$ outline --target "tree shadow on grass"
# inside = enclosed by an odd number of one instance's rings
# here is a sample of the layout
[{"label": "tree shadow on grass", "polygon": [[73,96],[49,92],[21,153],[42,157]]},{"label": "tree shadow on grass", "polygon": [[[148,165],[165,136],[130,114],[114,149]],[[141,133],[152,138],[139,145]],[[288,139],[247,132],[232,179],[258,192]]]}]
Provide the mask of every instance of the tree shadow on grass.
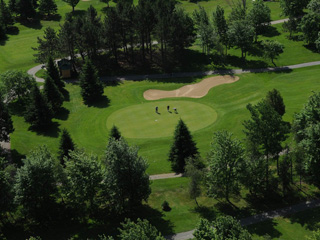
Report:
[{"label": "tree shadow on grass", "polygon": [[312,209],[311,209],[298,213],[292,215],[288,217],[292,223],[299,223],[300,225],[305,226],[308,230],[313,231],[314,231],[320,228],[320,207]]},{"label": "tree shadow on grass", "polygon": [[273,220],[267,220],[260,223],[251,225],[250,225],[246,227],[251,234],[255,234],[259,236],[263,236],[268,235],[272,238],[270,239],[278,239],[283,235],[275,228],[277,225],[277,223]]},{"label": "tree shadow on grass", "polygon": [[315,44],[313,43],[314,44],[309,43],[311,44],[307,44],[303,45],[305,48],[313,52],[314,53],[319,53],[319,50],[317,49]]},{"label": "tree shadow on grass", "polygon": [[25,106],[27,104],[22,101],[12,101],[14,102],[10,102],[8,106],[9,106],[10,113],[13,115],[14,115],[18,116],[23,117],[24,113],[26,109]]},{"label": "tree shadow on grass", "polygon": [[57,119],[66,121],[68,119],[70,111],[67,109],[63,107],[61,108],[60,109],[56,114],[55,117]]},{"label": "tree shadow on grass", "polygon": [[43,26],[42,25],[39,19],[35,18],[36,19],[24,20],[20,21],[21,25],[23,25],[28,28],[39,30],[42,29]]},{"label": "tree shadow on grass", "polygon": [[198,213],[202,219],[203,218],[204,218],[210,221],[216,220],[215,219],[217,216],[217,214],[213,207],[202,206],[200,205],[194,208],[194,212]]},{"label": "tree shadow on grass", "polygon": [[41,129],[30,126],[28,130],[33,131],[31,132],[36,132],[37,135],[40,135],[55,138],[59,137],[59,133],[60,131],[59,126],[61,125],[57,122],[52,122],[52,123],[44,128],[44,127]]},{"label": "tree shadow on grass", "polygon": [[240,57],[232,55],[228,55],[226,58],[226,63],[230,65],[238,68],[247,69],[251,69],[264,68],[268,67],[268,64],[265,62],[261,60],[250,60],[244,59]]},{"label": "tree shadow on grass", "polygon": [[13,163],[17,165],[19,167],[23,165],[22,160],[23,159],[27,156],[20,153],[15,149],[11,149],[11,155]]},{"label": "tree shadow on grass", "polygon": [[87,103],[88,108],[89,107],[104,108],[108,107],[110,103],[110,99],[106,96],[104,95],[99,98],[101,99],[96,100],[98,101],[92,102]]},{"label": "tree shadow on grass", "polygon": [[260,34],[263,36],[266,37],[272,37],[279,36],[281,33],[273,26],[267,26],[265,29],[264,33]]},{"label": "tree shadow on grass", "polygon": [[130,217],[133,219],[139,218],[144,219],[146,219],[153,225],[165,236],[165,235],[169,235],[174,233],[173,228],[174,227],[173,223],[169,220],[167,220],[163,219],[164,215],[164,213],[147,205],[143,205],[133,213]]},{"label": "tree shadow on grass", "polygon": [[65,89],[63,88],[61,91],[62,94],[64,98],[64,102],[65,101],[69,102],[70,100],[70,96],[69,92]]}]

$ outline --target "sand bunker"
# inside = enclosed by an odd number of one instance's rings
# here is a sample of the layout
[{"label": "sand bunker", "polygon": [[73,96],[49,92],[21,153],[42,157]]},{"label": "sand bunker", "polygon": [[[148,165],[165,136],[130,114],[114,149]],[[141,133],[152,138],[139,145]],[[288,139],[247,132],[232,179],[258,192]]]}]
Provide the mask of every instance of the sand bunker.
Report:
[{"label": "sand bunker", "polygon": [[144,92],[144,98],[147,100],[156,100],[165,98],[180,97],[200,98],[206,95],[210,89],[216,86],[223,84],[232,83],[239,80],[239,77],[235,76],[226,75],[224,76],[218,76],[207,78],[198,83],[184,86],[176,90],[169,91],[159,90],[150,89]]}]

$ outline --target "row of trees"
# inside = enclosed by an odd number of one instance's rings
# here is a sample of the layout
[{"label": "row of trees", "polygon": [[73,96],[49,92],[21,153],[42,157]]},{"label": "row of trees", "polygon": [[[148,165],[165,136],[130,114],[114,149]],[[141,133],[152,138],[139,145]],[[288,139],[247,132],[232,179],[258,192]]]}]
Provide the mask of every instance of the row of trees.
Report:
[{"label": "row of trees", "polygon": [[44,224],[68,216],[74,220],[84,220],[88,217],[99,220],[106,219],[110,216],[119,216],[124,213],[130,212],[147,200],[151,192],[149,178],[145,172],[148,166],[145,160],[139,156],[135,147],[131,147],[122,139],[110,138],[103,160],[99,161],[96,156],[86,154],[83,150],[77,149],[68,152],[68,156],[64,156],[63,165],[59,163],[52,153],[44,146],[32,151],[23,161],[23,165],[15,171],[5,161],[1,160],[1,185],[0,216],[2,222],[9,221],[8,214],[13,212],[15,216],[25,216],[29,223]]},{"label": "row of trees", "polygon": [[[282,119],[285,112],[285,106],[279,91],[274,89],[267,94],[266,98],[254,105],[250,104],[246,105],[252,118],[243,122],[245,137],[245,148],[242,142],[235,138],[228,131],[219,131],[214,134],[210,152],[207,158],[208,170],[199,156],[196,146],[185,124],[180,120],[175,132],[174,141],[169,154],[169,159],[172,163],[172,169],[177,172],[185,172],[191,178],[190,187],[190,196],[195,199],[201,192],[200,184],[204,181],[207,188],[208,195],[212,197],[224,198],[228,201],[231,194],[239,194],[242,185],[247,188],[253,196],[261,196],[271,189],[277,189],[277,182],[281,183],[284,196],[290,189],[290,185],[293,181],[293,169],[300,178],[300,184],[302,177],[307,182],[319,187],[320,183],[319,133],[320,125],[319,113],[320,93],[315,93],[311,96],[301,112],[295,115],[292,125]],[[291,131],[295,140],[291,146],[283,146]],[[271,161],[276,163],[276,171],[275,175],[270,165]]]},{"label": "row of trees", "polygon": [[190,46],[195,40],[195,33],[192,18],[181,9],[176,7],[176,2],[173,0],[159,0],[155,1],[147,0],[141,0],[136,7],[129,1],[122,0],[117,3],[116,8],[110,8],[106,13],[106,17],[102,20],[98,15],[96,10],[91,5],[84,16],[74,16],[68,14],[65,22],[57,33],[51,28],[47,28],[45,32],[44,39],[38,39],[38,45],[35,56],[38,62],[45,62],[45,56],[51,55],[55,57],[70,56],[74,64],[76,61],[77,53],[84,59],[86,55],[93,61],[97,61],[97,56],[102,55],[102,53],[111,55],[117,63],[120,53],[122,53],[125,59],[130,63],[136,62],[136,56],[135,52],[136,48],[140,49],[139,59],[145,61],[147,57],[152,61],[154,50],[154,44],[158,42],[161,61],[162,64],[181,53],[183,49]]}]

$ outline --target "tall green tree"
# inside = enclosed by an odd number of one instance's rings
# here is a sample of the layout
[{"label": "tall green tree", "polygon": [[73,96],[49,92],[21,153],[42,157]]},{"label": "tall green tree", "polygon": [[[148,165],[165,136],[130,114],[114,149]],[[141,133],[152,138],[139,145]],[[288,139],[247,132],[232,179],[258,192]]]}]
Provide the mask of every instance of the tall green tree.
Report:
[{"label": "tall green tree", "polygon": [[320,0],[312,0],[308,3],[307,7],[309,10],[310,11],[315,13],[319,13],[320,15]]},{"label": "tall green tree", "polygon": [[35,61],[41,63],[46,63],[48,60],[48,56],[55,58],[59,57],[58,53],[59,51],[59,43],[56,31],[52,28],[51,27],[47,27],[44,31],[43,39],[39,37],[37,37],[37,41],[38,47],[32,48],[35,51],[37,51],[37,53],[33,55],[36,59]]},{"label": "tall green tree", "polygon": [[174,140],[169,152],[169,159],[167,159],[171,162],[171,166],[172,170],[178,173],[184,173],[184,169],[186,164],[186,160],[191,157],[195,157],[198,153],[198,148],[197,150],[196,144],[193,140],[190,132],[186,125],[183,121],[184,120],[180,119],[176,127],[174,134]]},{"label": "tall green tree", "polygon": [[33,0],[17,0],[15,8],[16,8],[16,12],[23,20],[27,20],[29,18],[34,18],[36,14],[36,7]]},{"label": "tall green tree", "polygon": [[10,70],[0,74],[0,81],[2,82],[3,88],[2,86],[2,91],[7,102],[10,102],[18,98],[18,100],[25,100],[28,96],[32,88],[32,87],[36,85],[36,82],[34,78],[30,75],[25,72],[18,70]]},{"label": "tall green tree", "polygon": [[46,70],[48,75],[51,77],[55,84],[59,89],[60,90],[62,90],[65,85],[60,76],[59,70],[54,61],[52,57],[50,56],[48,59],[46,66]]},{"label": "tall green tree", "polygon": [[315,92],[308,100],[301,111],[294,116],[293,125],[293,131],[295,138],[295,140],[303,152],[304,164],[306,172],[307,181],[320,187],[320,92]]},{"label": "tall green tree", "polygon": [[253,42],[254,34],[255,34],[254,27],[246,20],[239,20],[231,23],[228,30],[228,38],[231,44],[241,49],[241,54],[242,58],[245,58],[247,53]]},{"label": "tall green tree", "polygon": [[76,6],[79,2],[81,0],[62,0],[72,7],[72,11],[73,13]]},{"label": "tall green tree", "polygon": [[121,228],[119,228],[120,234],[118,235],[119,239],[128,240],[141,240],[145,239],[152,240],[165,240],[165,239],[161,234],[154,226],[150,224],[148,220],[144,219],[142,220],[138,218],[136,222],[136,223],[127,218],[125,222],[121,223]]},{"label": "tall green tree", "polygon": [[282,97],[280,93],[277,89],[274,89],[270,91],[269,90],[266,96],[266,100],[268,104],[269,103],[279,115],[283,116],[285,113],[285,105]]},{"label": "tall green tree", "polygon": [[306,8],[309,1],[310,0],[280,0],[280,6],[282,10],[282,14],[285,16],[287,16],[290,18],[297,18],[303,15],[303,10]]},{"label": "tall green tree", "polygon": [[229,22],[239,21],[244,20],[246,19],[248,6],[247,5],[247,0],[236,0],[232,2],[232,8],[231,12],[229,16]]},{"label": "tall green tree", "polygon": [[56,174],[55,176],[54,158],[45,146],[43,146],[33,151],[23,160],[24,164],[22,167],[17,170],[16,179],[14,187],[15,195],[15,203],[22,206],[22,211],[26,216],[39,222],[47,221],[49,216],[54,213],[55,206],[55,202],[58,192]]},{"label": "tall green tree", "polygon": [[291,181],[291,173],[290,175],[291,164],[289,152],[287,152],[282,158],[279,164],[279,175],[282,185],[283,195],[285,196],[289,189]]},{"label": "tall green tree", "polygon": [[4,102],[2,97],[0,95],[0,130],[1,128],[0,135],[0,141],[9,141],[10,137],[8,135],[14,131],[13,123],[11,118],[11,114],[10,114],[7,106]]},{"label": "tall green tree", "polygon": [[69,159],[68,160],[71,158],[70,153],[70,151],[74,151],[75,149],[75,145],[68,131],[64,128],[62,131],[60,138],[58,156],[58,158],[62,166],[65,166],[65,159]]},{"label": "tall green tree", "polygon": [[227,32],[228,30],[228,25],[224,15],[224,9],[218,5],[215,12],[213,12],[213,21],[214,27],[219,37],[219,40],[225,45],[226,49],[226,50],[225,54],[227,55],[228,46],[229,44]]},{"label": "tall green tree", "polygon": [[54,0],[40,0],[38,10],[39,8],[39,13],[42,15],[47,15],[49,18],[52,15],[56,14],[58,9],[57,10],[57,6]]},{"label": "tall green tree", "polygon": [[107,146],[105,161],[106,174],[105,179],[107,193],[110,197],[110,204],[114,211],[120,213],[126,211],[127,209],[131,210],[135,207],[141,205],[142,200],[146,201],[151,193],[149,177],[146,173],[146,170],[148,166],[147,162],[142,157],[138,156],[138,149],[134,147],[130,147],[126,141],[121,138],[120,140],[110,139],[110,140]]},{"label": "tall green tree", "polygon": [[200,6],[199,5],[199,10],[195,10],[193,13],[193,18],[194,18],[198,36],[199,36],[202,48],[202,51],[207,54],[209,54],[211,49],[213,48],[216,40],[216,33],[214,32],[214,28],[204,7]]},{"label": "tall green tree", "polygon": [[67,179],[66,185],[63,187],[63,191],[66,196],[67,204],[77,209],[82,216],[87,213],[92,213],[97,206],[98,201],[97,198],[98,193],[101,189],[103,177],[102,169],[98,161],[97,157],[93,156],[89,156],[82,151],[69,151],[70,160],[65,163],[66,165],[65,172]]},{"label": "tall green tree", "polygon": [[45,78],[44,88],[43,91],[44,97],[45,97],[53,112],[53,114],[55,114],[60,110],[63,103],[64,98],[63,96],[56,85],[55,84],[52,78],[48,75]]},{"label": "tall green tree", "polygon": [[2,23],[4,27],[4,30],[7,31],[9,25],[12,25],[14,23],[13,18],[9,9],[9,8],[4,0],[0,0],[0,23]]},{"label": "tall green tree", "polygon": [[97,69],[95,67],[91,61],[87,58],[84,63],[80,77],[80,79],[81,95],[85,103],[88,103],[93,102],[97,100],[102,97],[103,91],[103,86],[99,78]]},{"label": "tall green tree", "polygon": [[47,127],[51,124],[51,120],[53,116],[53,113],[51,107],[44,96],[40,91],[36,85],[32,88],[30,95],[30,99],[26,108],[26,110],[24,114],[25,121],[31,124],[32,127],[36,128],[43,129]]},{"label": "tall green tree", "polygon": [[201,194],[201,186],[204,176],[204,167],[201,162],[199,156],[195,158],[189,158],[186,165],[185,169],[186,177],[187,175],[190,179],[189,186],[188,192],[189,191],[190,198],[194,199],[198,207],[199,205],[197,199]]},{"label": "tall green tree", "polygon": [[238,194],[240,189],[239,184],[239,171],[243,161],[243,155],[244,151],[239,140],[235,139],[232,139],[232,134],[226,131],[219,131],[214,133],[213,141],[211,145],[211,150],[208,156],[209,170],[207,176],[207,180],[208,192],[210,196],[217,197],[219,198],[224,197],[228,202],[230,194]]},{"label": "tall green tree", "polygon": [[311,12],[310,10],[310,12],[303,16],[302,20],[301,18],[300,28],[304,35],[304,39],[309,43],[314,44],[318,37],[318,33],[320,32],[320,13],[316,12]]},{"label": "tall green tree", "polygon": [[246,139],[249,145],[254,146],[254,151],[260,152],[265,157],[266,165],[266,179],[265,186],[267,190],[269,187],[269,159],[270,157],[278,159],[279,153],[283,150],[281,143],[286,139],[289,132],[289,123],[282,120],[282,116],[278,114],[271,105],[264,100],[261,100],[258,104],[254,105],[248,104],[247,107],[251,115],[251,119],[243,122],[245,128],[244,132],[246,136]]},{"label": "tall green tree", "polygon": [[257,35],[262,34],[266,30],[266,26],[269,26],[271,21],[271,11],[269,7],[267,6],[263,0],[255,0],[257,1],[253,1],[251,10],[248,13],[247,19],[251,22],[255,29],[255,39],[257,42]]}]

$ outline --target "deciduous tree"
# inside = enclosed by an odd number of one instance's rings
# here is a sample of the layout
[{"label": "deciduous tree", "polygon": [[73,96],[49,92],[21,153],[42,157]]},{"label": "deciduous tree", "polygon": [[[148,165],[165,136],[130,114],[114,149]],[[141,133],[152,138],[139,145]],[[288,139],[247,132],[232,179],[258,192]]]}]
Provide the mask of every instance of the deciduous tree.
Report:
[{"label": "deciduous tree", "polygon": [[230,194],[236,194],[240,191],[239,184],[239,171],[243,161],[243,149],[239,140],[235,139],[232,139],[232,134],[226,131],[219,131],[214,134],[213,139],[211,146],[211,150],[208,156],[209,170],[207,176],[207,180],[208,192],[210,196],[217,197],[219,198],[224,197],[228,202]]},{"label": "deciduous tree", "polygon": [[72,7],[72,11],[73,13],[76,6],[79,2],[81,0],[62,0]]},{"label": "deciduous tree", "polygon": [[13,123],[7,106],[3,101],[3,99],[0,95],[0,141],[9,141],[10,137],[8,135],[14,131]]}]

